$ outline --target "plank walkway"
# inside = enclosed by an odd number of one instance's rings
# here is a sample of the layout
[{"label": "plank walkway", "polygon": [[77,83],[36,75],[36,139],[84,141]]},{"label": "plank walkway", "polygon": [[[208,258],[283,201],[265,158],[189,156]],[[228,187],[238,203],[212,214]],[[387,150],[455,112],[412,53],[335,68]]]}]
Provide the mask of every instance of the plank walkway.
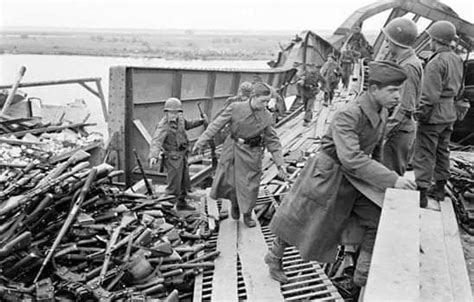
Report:
[{"label": "plank walkway", "polygon": [[[473,301],[456,222],[451,203],[447,201],[440,203],[430,200],[428,209],[419,209],[413,191],[391,193],[390,202],[393,207],[385,209],[385,226],[381,225],[378,238],[379,252],[374,254],[373,265],[369,276],[370,284],[375,284],[376,291],[368,286],[363,301],[395,301],[397,297],[405,297],[404,301]],[[290,283],[281,286],[270,278],[266,265],[263,260],[268,245],[273,237],[267,227],[259,225],[255,228],[249,229],[244,226],[242,220],[235,221],[230,218],[218,221],[217,201],[207,199],[207,208],[219,230],[216,240],[216,245],[221,254],[215,261],[215,269],[211,272],[205,272],[195,285],[194,301],[342,301],[341,297],[318,263],[302,261],[296,249],[290,247],[285,253],[283,267],[290,278]],[[302,125],[302,113],[277,130],[282,142],[284,153],[311,153],[319,148],[320,139],[326,130],[336,110],[345,104],[344,100],[335,103],[330,107],[324,107],[316,101],[313,121],[307,128]],[[277,172],[267,151],[263,163],[264,172],[261,184],[271,195],[276,193],[272,184]],[[222,199],[221,209],[227,209],[230,217],[230,202]],[[401,200],[411,200],[411,203],[395,202]],[[341,95],[338,100],[343,100],[347,96]]]}]

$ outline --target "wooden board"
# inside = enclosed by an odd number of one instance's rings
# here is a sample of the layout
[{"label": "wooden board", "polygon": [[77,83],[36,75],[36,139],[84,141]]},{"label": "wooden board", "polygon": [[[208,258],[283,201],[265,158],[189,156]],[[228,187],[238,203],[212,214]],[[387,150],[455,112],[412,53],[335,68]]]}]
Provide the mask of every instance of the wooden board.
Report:
[{"label": "wooden board", "polygon": [[419,244],[420,240],[419,203],[419,193],[416,191],[388,189],[386,193],[373,254],[367,284],[364,295],[364,301],[413,301],[418,299],[419,295]]},{"label": "wooden board", "polygon": [[420,260],[420,277],[421,281],[420,288],[420,301],[453,301],[452,289],[449,275],[447,257],[444,242],[444,235],[443,226],[441,218],[441,212],[428,209],[421,209]]},{"label": "wooden board", "polygon": [[[244,280],[248,301],[283,301],[283,297],[280,291],[280,284],[271,278],[267,266],[264,261],[264,257],[268,249],[268,247],[266,243],[259,224],[253,228],[246,227],[240,219],[238,230],[238,248],[237,248],[242,268],[242,273]],[[256,216],[253,214],[254,220]]]},{"label": "wooden board", "polygon": [[466,264],[463,251],[461,244],[458,226],[455,216],[453,206],[450,199],[446,198],[445,201],[440,203],[441,213],[444,229],[444,237],[448,263],[449,263],[449,270],[453,292],[454,301],[474,301]]},{"label": "wooden board", "polygon": [[[237,223],[229,217],[229,218],[221,221],[220,226],[219,235],[217,241],[217,250],[220,251],[220,256],[216,258],[214,262],[215,266],[212,284],[212,293],[211,300],[216,302],[223,301],[238,301],[237,284],[237,233]],[[230,200],[222,200],[222,209],[226,209],[230,212]]]}]

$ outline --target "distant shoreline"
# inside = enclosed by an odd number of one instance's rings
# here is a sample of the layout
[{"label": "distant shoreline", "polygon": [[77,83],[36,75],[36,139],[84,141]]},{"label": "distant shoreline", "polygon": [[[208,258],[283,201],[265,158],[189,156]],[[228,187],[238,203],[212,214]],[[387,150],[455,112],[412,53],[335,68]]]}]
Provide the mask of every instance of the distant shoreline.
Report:
[{"label": "distant shoreline", "polygon": [[281,35],[236,35],[208,34],[204,35],[186,34],[162,34],[120,33],[96,32],[79,34],[75,33],[58,34],[54,33],[42,33],[20,32],[11,33],[1,32],[0,37],[0,53],[5,54],[67,55],[90,56],[134,57],[170,59],[179,60],[269,60],[276,59],[281,45],[289,42],[293,36]]}]

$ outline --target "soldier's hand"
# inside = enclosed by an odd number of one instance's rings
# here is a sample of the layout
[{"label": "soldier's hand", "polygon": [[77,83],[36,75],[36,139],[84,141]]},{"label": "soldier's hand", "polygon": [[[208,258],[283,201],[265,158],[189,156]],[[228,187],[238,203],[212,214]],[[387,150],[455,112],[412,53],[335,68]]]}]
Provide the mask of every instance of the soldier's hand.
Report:
[{"label": "soldier's hand", "polygon": [[196,142],[193,147],[192,152],[194,154],[199,154],[203,152],[203,151],[199,143],[197,142]]},{"label": "soldier's hand", "polygon": [[209,119],[208,117],[204,112],[202,117],[204,124],[204,125],[208,125],[209,123]]},{"label": "soldier's hand", "polygon": [[157,160],[157,158],[151,158],[149,161],[149,167],[152,168],[155,164],[156,166]]},{"label": "soldier's hand", "polygon": [[278,177],[284,181],[288,181],[289,179],[288,175],[284,166],[279,166],[278,169]]},{"label": "soldier's hand", "polygon": [[400,189],[411,190],[415,190],[417,187],[416,183],[412,180],[402,177],[398,177],[396,182],[394,186],[394,188]]}]

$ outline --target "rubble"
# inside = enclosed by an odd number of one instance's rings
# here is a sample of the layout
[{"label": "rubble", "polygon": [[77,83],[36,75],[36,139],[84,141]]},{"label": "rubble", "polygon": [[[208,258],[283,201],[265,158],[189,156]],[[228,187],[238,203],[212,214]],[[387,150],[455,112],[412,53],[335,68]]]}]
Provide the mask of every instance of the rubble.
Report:
[{"label": "rubble", "polygon": [[179,293],[191,292],[195,276],[201,273],[203,269],[211,267],[219,252],[207,252],[209,245],[207,241],[211,235],[206,214],[194,212],[186,216],[178,215],[174,208],[173,196],[156,196],[128,190],[114,184],[113,179],[123,173],[106,164],[89,167],[89,154],[80,150],[66,160],[54,165],[39,161],[31,161],[23,168],[8,168],[0,176],[0,297],[1,301],[53,301],[59,299],[110,301],[118,299],[140,301],[156,298],[177,302]]}]

